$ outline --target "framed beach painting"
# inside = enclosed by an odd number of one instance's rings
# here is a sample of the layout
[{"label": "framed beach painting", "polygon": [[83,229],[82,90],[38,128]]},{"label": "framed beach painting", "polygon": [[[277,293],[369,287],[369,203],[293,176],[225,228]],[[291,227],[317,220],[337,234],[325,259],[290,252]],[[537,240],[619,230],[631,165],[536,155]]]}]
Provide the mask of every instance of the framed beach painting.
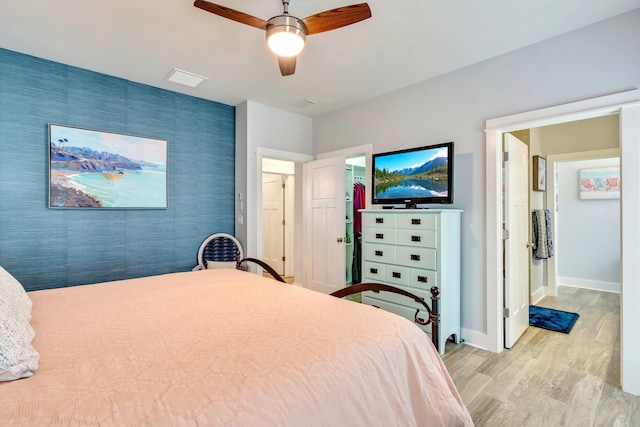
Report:
[{"label": "framed beach painting", "polygon": [[584,200],[603,199],[620,199],[620,176],[619,167],[605,167],[603,168],[583,169],[579,170],[579,198]]},{"label": "framed beach painting", "polygon": [[49,124],[49,208],[146,209],[167,209],[167,141],[163,140],[54,124]]}]

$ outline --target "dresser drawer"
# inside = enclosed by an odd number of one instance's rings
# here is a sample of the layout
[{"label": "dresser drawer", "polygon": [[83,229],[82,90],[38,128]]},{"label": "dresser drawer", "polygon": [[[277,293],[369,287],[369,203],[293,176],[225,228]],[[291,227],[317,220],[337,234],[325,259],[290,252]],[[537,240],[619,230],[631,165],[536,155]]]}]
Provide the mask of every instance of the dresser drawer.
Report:
[{"label": "dresser drawer", "polygon": [[409,268],[404,267],[396,265],[387,265],[385,268],[385,281],[391,284],[396,285],[408,285],[409,281]]},{"label": "dresser drawer", "polygon": [[[425,326],[415,323],[416,308],[409,307],[404,305],[396,304],[381,300],[371,296],[372,295],[378,295],[367,292],[362,298],[363,303],[394,313],[411,321],[419,327],[431,337],[431,324]],[[421,320],[426,321],[428,320],[428,313],[424,309],[419,311],[418,316]]]},{"label": "dresser drawer", "polygon": [[398,245],[414,246],[434,248],[437,248],[437,234],[435,230],[424,230],[418,229],[414,230],[398,229],[396,233],[396,241]]},{"label": "dresser drawer", "polygon": [[430,292],[431,286],[440,286],[438,283],[436,271],[411,268],[409,272],[408,285],[413,288],[417,288],[425,290]]},{"label": "dresser drawer", "polygon": [[[395,293],[389,292],[377,292],[371,291],[366,293],[370,298],[374,298],[377,300],[385,301],[396,304],[417,308],[419,304],[409,297]],[[430,291],[408,288],[410,287],[395,285],[393,286],[411,293],[422,299],[424,301],[431,307],[431,296]]]},{"label": "dresser drawer", "polygon": [[377,283],[384,282],[385,278],[385,265],[383,264],[363,261],[362,266],[362,275],[365,280],[362,281],[371,281]]},{"label": "dresser drawer", "polygon": [[404,229],[420,229],[437,230],[437,216],[432,214],[417,213],[413,214],[404,214],[398,215],[397,220],[397,227]]},{"label": "dresser drawer", "polygon": [[395,246],[379,244],[371,244],[373,243],[364,245],[363,254],[363,260],[375,262],[382,262],[386,263],[395,264],[396,262],[396,248]]},{"label": "dresser drawer", "polygon": [[387,228],[364,228],[363,233],[363,237],[366,242],[392,244],[396,244],[396,230]]},{"label": "dresser drawer", "polygon": [[405,247],[397,246],[396,263],[401,265],[418,268],[436,270],[436,250],[429,248]]},{"label": "dresser drawer", "polygon": [[371,228],[396,228],[396,214],[381,212],[379,213],[375,213],[365,213],[362,217],[364,229]]}]

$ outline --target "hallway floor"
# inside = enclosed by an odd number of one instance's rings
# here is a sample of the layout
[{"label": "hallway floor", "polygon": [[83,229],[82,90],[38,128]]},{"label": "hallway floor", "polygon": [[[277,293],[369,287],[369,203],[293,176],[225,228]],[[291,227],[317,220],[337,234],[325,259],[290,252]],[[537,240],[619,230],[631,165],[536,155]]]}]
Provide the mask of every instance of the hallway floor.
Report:
[{"label": "hallway floor", "polygon": [[559,297],[546,297],[536,305],[580,313],[580,317],[570,334],[566,334],[529,327],[513,348],[497,354],[461,344],[447,343],[447,350],[443,359],[476,425],[481,426],[640,426],[640,398],[622,392],[620,386],[620,334],[619,321],[620,313],[619,294],[567,287],[559,287]]}]

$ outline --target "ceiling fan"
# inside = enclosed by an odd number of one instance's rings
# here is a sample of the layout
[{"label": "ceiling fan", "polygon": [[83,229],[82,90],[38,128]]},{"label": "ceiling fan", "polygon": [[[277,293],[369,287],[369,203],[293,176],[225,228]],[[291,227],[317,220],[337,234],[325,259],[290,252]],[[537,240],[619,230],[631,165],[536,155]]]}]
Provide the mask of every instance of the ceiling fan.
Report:
[{"label": "ceiling fan", "polygon": [[283,14],[272,17],[267,21],[236,10],[202,0],[195,0],[194,6],[217,15],[254,27],[265,30],[268,44],[272,51],[278,55],[279,66],[282,76],[294,75],[296,64],[296,58],[299,52],[304,48],[306,36],[340,28],[367,19],[371,17],[371,11],[367,3],[363,3],[341,7],[312,15],[303,19],[289,15],[288,8],[290,0],[283,0]]}]

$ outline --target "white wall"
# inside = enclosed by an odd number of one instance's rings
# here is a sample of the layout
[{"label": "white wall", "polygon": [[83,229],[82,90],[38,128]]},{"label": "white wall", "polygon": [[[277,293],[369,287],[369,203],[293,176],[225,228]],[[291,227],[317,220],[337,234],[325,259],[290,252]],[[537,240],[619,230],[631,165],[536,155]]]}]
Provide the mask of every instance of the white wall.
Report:
[{"label": "white wall", "polygon": [[377,152],[448,141],[455,141],[455,198],[453,207],[463,209],[462,246],[462,316],[463,338],[470,340],[472,335],[479,336],[487,333],[486,295],[489,284],[485,283],[486,257],[484,171],[484,120],[619,92],[640,87],[640,57],[637,53],[640,42],[640,9],[620,16],[480,63],[315,119],[313,123],[313,152],[319,153],[371,142]]},{"label": "white wall", "polygon": [[[310,155],[312,150],[312,122],[310,118],[253,102],[248,101],[236,107],[236,235],[243,245],[246,257],[257,257],[258,247],[261,243],[257,221],[258,213],[261,208],[261,200],[258,200],[258,187],[261,182],[261,165],[257,164],[258,151],[265,148],[277,151]],[[299,180],[296,180],[295,209],[297,221],[301,218],[303,196]],[[295,247],[302,248],[302,227],[296,226]],[[242,216],[242,224],[237,220]],[[302,169],[296,168],[298,174]],[[242,193],[242,202],[239,200]]]},{"label": "white wall", "polygon": [[620,200],[580,200],[578,188],[579,170],[584,169],[619,166],[619,159],[599,159],[557,163],[558,189],[558,208],[557,219],[558,233],[555,237],[556,247],[556,262],[559,284],[588,287],[604,290],[620,291]]},{"label": "white wall", "polygon": [[[536,304],[544,295],[546,260],[535,259],[532,252],[530,266],[530,304]],[[529,152],[530,160],[529,165],[532,165],[532,156],[537,155],[546,156],[542,150],[541,135],[540,128],[535,128],[530,130],[530,137]],[[530,202],[530,210],[545,208],[544,201],[545,192],[533,191],[533,167],[530,166],[529,174]],[[552,189],[547,188],[547,191],[552,191]],[[531,217],[528,219],[531,221]]]}]

